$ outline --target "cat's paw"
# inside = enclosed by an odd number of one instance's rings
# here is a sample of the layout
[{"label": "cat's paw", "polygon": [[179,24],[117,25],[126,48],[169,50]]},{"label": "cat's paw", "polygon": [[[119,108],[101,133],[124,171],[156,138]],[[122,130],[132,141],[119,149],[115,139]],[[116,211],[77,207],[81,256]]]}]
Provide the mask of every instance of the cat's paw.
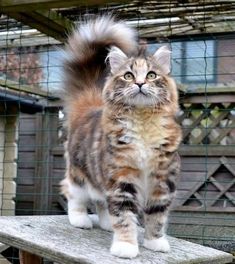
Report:
[{"label": "cat's paw", "polygon": [[132,244],[128,242],[120,241],[114,241],[111,247],[110,251],[112,255],[123,258],[133,258],[137,256],[139,252],[138,245],[139,244]]},{"label": "cat's paw", "polygon": [[170,251],[170,247],[169,243],[165,237],[164,236],[156,239],[149,240],[147,239],[144,239],[144,243],[143,246],[148,249],[155,251],[164,252],[168,252]]},{"label": "cat's paw", "polygon": [[99,221],[100,228],[107,231],[111,231],[113,230],[112,227],[111,222],[109,218],[100,218]]},{"label": "cat's paw", "polygon": [[69,214],[69,220],[71,224],[72,225],[79,228],[87,229],[91,229],[93,226],[93,224],[91,220],[88,215],[83,213],[83,214],[76,212],[74,212]]},{"label": "cat's paw", "polygon": [[112,231],[112,228],[111,223],[109,219],[110,218],[99,218],[98,215],[94,214],[89,214],[89,218],[92,220],[93,226],[94,227],[99,227],[104,230],[108,231]]}]

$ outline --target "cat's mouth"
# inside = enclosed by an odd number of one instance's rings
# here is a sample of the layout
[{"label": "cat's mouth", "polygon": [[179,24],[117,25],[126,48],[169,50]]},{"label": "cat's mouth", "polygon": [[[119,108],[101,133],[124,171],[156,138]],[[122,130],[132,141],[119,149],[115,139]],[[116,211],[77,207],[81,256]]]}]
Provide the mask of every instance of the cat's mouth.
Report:
[{"label": "cat's mouth", "polygon": [[163,99],[159,98],[160,95],[156,90],[154,94],[154,92],[144,85],[141,87],[137,87],[135,86],[131,88],[124,98],[125,102],[126,103],[133,106],[149,107],[153,107],[159,104],[159,103]]},{"label": "cat's mouth", "polygon": [[139,94],[146,96],[148,96],[148,95],[145,91],[141,90],[140,89]]},{"label": "cat's mouth", "polygon": [[139,95],[144,95],[142,96],[148,97],[148,93],[143,90],[144,89],[139,89],[139,91],[135,92],[132,97],[134,98],[135,97]]},{"label": "cat's mouth", "polygon": [[135,106],[151,106],[155,105],[155,103],[153,99],[149,94],[139,91],[140,92],[137,92],[128,98],[128,104]]}]

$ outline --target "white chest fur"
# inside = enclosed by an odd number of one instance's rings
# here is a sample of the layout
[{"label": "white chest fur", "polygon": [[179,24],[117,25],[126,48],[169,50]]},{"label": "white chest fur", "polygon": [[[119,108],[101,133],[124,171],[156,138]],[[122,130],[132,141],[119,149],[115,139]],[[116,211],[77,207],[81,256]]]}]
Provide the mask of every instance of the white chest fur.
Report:
[{"label": "white chest fur", "polygon": [[124,129],[124,134],[119,139],[127,144],[131,144],[131,145],[134,150],[132,158],[136,163],[139,168],[144,171],[149,171],[153,160],[156,156],[156,150],[160,148],[166,141],[166,136],[167,134],[164,125],[167,121],[163,117],[151,116],[145,119],[142,115],[141,118],[137,115],[135,115],[130,118],[123,119],[119,121]]}]

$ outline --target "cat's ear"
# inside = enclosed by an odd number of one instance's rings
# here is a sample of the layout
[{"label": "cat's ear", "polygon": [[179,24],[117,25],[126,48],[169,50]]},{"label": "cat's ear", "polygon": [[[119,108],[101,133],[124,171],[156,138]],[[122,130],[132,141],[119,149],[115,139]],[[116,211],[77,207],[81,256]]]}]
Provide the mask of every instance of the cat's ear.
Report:
[{"label": "cat's ear", "polygon": [[166,75],[170,73],[171,69],[171,52],[167,46],[162,46],[153,54],[153,58],[154,58],[158,66],[159,66],[162,73]]},{"label": "cat's ear", "polygon": [[107,58],[109,61],[112,74],[113,73],[117,71],[120,67],[120,66],[124,64],[127,58],[127,57],[123,51],[122,53],[122,50],[116,47],[112,47],[110,50],[109,54],[108,54]]}]

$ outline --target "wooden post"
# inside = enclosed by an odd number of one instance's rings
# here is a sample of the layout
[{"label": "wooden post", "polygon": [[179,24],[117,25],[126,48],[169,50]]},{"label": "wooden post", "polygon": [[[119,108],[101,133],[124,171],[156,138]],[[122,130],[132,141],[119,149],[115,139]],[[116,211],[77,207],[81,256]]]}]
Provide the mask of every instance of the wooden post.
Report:
[{"label": "wooden post", "polygon": [[39,214],[46,214],[51,210],[52,202],[52,179],[50,174],[51,172],[51,150],[52,146],[56,144],[57,139],[58,113],[58,108],[49,108],[51,109],[46,109],[43,115],[38,115],[37,126],[37,133],[36,138],[38,146],[36,150],[36,158],[37,162],[36,167],[36,171],[35,175],[37,180],[35,186],[35,199],[34,210]]},{"label": "wooden post", "polygon": [[20,264],[42,264],[42,258],[36,255],[29,253],[30,252],[20,250],[19,252]]}]

